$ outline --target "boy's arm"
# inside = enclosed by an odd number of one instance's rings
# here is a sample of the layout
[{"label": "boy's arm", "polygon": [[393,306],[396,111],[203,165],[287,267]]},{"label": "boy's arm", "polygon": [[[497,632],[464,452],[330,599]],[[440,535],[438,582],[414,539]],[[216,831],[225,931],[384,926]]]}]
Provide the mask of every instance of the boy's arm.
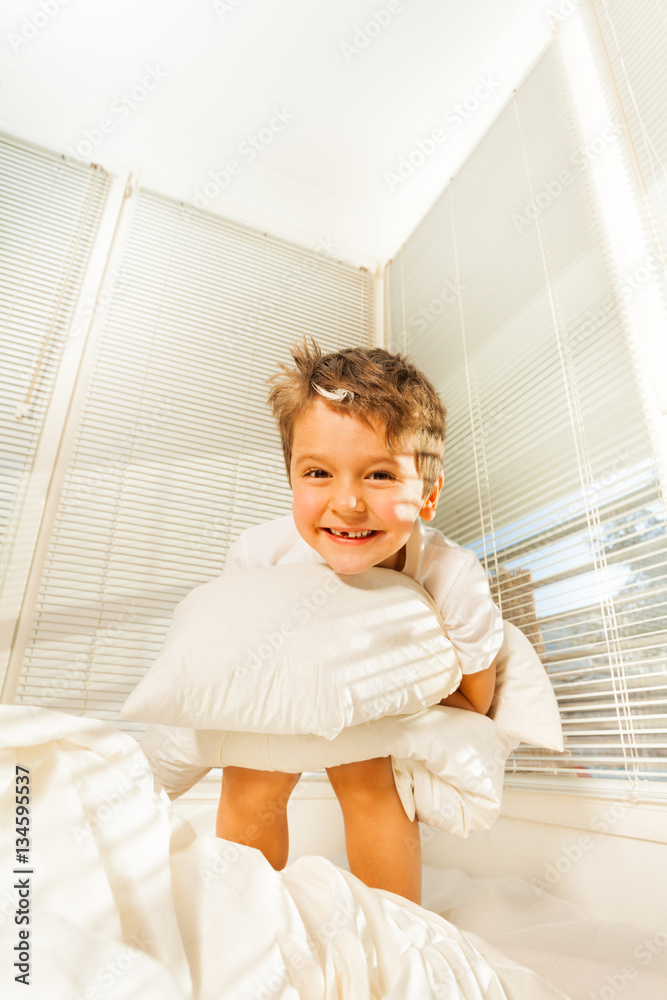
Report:
[{"label": "boy's arm", "polygon": [[495,657],[490,666],[483,670],[475,673],[463,675],[459,688],[446,698],[441,700],[439,704],[451,707],[461,708],[486,715],[490,709],[494,694],[496,677],[496,659]]}]

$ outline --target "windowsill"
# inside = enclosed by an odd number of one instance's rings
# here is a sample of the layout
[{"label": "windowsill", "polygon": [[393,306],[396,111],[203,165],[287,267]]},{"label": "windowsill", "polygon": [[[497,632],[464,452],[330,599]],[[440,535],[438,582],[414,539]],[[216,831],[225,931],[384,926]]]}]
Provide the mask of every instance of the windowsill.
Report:
[{"label": "windowsill", "polygon": [[[501,818],[546,825],[579,829],[589,832],[667,844],[667,788],[642,790],[642,797],[633,803],[627,795],[627,783],[613,780],[558,777],[547,779],[524,775],[520,778],[508,776],[503,793]],[[292,799],[309,800],[335,799],[335,794],[325,773],[305,771],[292,794]],[[220,792],[220,769],[213,769],[180,799],[186,802],[194,800],[217,803]]]},{"label": "windowsill", "polygon": [[667,844],[667,801],[630,800],[621,793],[614,794],[610,789],[591,788],[587,791],[568,789],[557,790],[526,786],[522,787],[505,785],[501,815],[505,819],[579,829],[588,833],[609,835],[663,844]]}]

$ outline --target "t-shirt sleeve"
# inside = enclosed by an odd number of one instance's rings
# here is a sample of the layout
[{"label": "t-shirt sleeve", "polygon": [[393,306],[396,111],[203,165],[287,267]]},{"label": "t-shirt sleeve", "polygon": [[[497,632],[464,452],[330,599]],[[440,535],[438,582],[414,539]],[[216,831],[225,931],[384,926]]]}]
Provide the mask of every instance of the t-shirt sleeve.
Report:
[{"label": "t-shirt sleeve", "polygon": [[225,563],[223,569],[223,573],[245,570],[250,568],[243,532],[228,549]]},{"label": "t-shirt sleeve", "polygon": [[492,598],[486,572],[472,550],[463,550],[465,555],[463,564],[448,592],[440,612],[447,630],[448,637],[456,649],[463,674],[471,674],[488,668],[499,651],[503,641],[503,624],[501,615]]}]

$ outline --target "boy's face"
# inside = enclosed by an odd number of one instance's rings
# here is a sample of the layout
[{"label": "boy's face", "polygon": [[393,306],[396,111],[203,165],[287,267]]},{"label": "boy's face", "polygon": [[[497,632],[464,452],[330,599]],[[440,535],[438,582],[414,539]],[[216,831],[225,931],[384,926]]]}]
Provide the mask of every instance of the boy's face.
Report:
[{"label": "boy's face", "polygon": [[[404,548],[418,515],[427,521],[433,518],[443,479],[442,475],[428,498],[422,501],[423,483],[417,473],[414,451],[388,452],[384,439],[384,428],[377,423],[373,431],[352,415],[339,412],[322,400],[316,400],[295,425],[290,469],[295,523],[301,537],[324,558],[336,573],[357,574],[373,566],[402,570],[405,559]],[[354,539],[334,536],[329,529],[346,532],[372,531],[371,536]]]}]

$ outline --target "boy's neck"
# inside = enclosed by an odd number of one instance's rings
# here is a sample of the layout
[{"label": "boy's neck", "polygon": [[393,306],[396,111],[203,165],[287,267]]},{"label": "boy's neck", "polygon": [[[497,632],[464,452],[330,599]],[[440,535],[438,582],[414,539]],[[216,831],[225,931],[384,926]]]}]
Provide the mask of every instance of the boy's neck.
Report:
[{"label": "boy's neck", "polygon": [[[405,543],[397,552],[383,563],[379,564],[379,568],[390,568],[401,573],[405,566],[407,550]],[[390,561],[390,566],[385,564]]]}]

